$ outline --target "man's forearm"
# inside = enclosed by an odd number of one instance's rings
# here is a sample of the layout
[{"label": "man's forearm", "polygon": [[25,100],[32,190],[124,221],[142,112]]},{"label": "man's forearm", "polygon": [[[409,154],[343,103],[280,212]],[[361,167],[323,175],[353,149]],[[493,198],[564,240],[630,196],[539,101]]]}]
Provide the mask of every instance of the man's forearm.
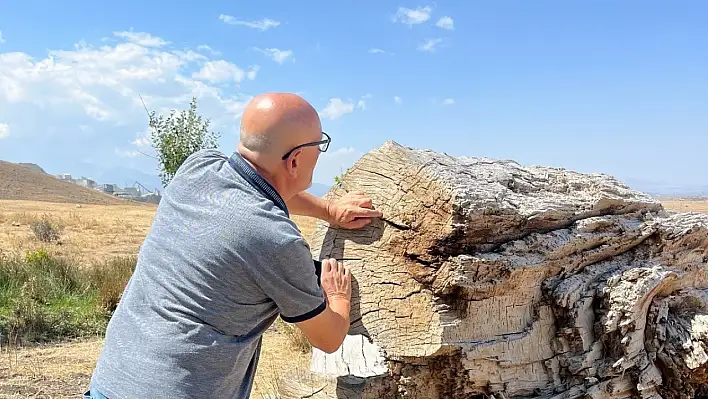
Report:
[{"label": "man's forearm", "polygon": [[336,314],[340,317],[339,322],[342,323],[338,325],[336,329],[340,334],[338,336],[338,342],[342,342],[348,332],[350,328],[350,301],[344,298],[340,297],[333,297],[328,300],[330,309]]},{"label": "man's forearm", "polygon": [[290,199],[286,204],[290,212],[297,215],[313,217],[321,220],[328,221],[329,219],[329,202],[321,198],[316,197],[313,195],[303,191]]}]

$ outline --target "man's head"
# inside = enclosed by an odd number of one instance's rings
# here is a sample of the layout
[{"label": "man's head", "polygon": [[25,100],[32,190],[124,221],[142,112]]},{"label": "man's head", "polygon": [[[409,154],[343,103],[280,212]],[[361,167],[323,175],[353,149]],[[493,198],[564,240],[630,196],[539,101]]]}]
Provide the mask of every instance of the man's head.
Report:
[{"label": "man's head", "polygon": [[304,99],[294,94],[284,93],[266,93],[256,97],[247,104],[241,119],[239,152],[259,170],[275,187],[286,200],[311,186],[313,172],[320,153],[318,145],[308,145],[328,138],[323,134],[319,116],[316,110]]}]

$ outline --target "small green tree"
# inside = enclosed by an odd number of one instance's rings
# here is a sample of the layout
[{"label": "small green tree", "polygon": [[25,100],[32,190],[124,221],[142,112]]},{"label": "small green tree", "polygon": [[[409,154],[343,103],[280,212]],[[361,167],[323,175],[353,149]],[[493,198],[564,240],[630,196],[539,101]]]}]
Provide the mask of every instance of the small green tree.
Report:
[{"label": "small green tree", "polygon": [[191,154],[202,149],[210,149],[217,148],[217,142],[221,133],[209,131],[210,120],[202,118],[197,112],[197,99],[193,97],[188,110],[183,110],[178,113],[173,109],[168,116],[161,115],[157,118],[154,110],[149,115],[149,125],[151,129],[151,136],[152,144],[157,153],[157,159],[159,163],[160,176],[164,188],[168,185],[181,165]]}]

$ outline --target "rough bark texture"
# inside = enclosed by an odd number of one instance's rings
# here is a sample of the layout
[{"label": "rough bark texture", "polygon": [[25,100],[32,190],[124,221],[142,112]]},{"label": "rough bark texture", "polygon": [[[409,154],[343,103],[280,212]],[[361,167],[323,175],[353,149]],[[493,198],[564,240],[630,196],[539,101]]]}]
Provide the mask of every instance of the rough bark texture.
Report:
[{"label": "rough bark texture", "polygon": [[354,278],[352,328],[340,351],[330,355],[314,350],[311,375],[285,378],[281,384],[281,397],[344,398],[464,398],[477,397],[513,398],[530,397],[567,398],[674,398],[704,396],[708,382],[708,215],[668,213],[655,199],[631,189],[609,176],[542,167],[523,167],[514,162],[476,158],[458,158],[388,142],[360,159],[343,177],[343,184],[328,194],[336,198],[346,191],[364,191],[386,217],[361,230],[343,230],[319,224],[312,241],[313,256],[359,258],[363,261],[350,261]]}]

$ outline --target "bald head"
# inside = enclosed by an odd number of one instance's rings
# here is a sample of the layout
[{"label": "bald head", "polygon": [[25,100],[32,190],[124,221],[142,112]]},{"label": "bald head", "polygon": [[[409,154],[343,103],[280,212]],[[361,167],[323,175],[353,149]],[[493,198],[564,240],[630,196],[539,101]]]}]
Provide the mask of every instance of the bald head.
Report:
[{"label": "bald head", "polygon": [[317,111],[308,102],[298,95],[287,93],[266,93],[256,97],[248,103],[241,118],[240,137],[240,143],[242,147],[262,158],[271,159],[279,158],[290,149],[302,143],[319,140],[321,136],[321,123]]},{"label": "bald head", "polygon": [[[305,144],[320,141],[323,136],[322,127],[318,113],[309,103],[299,96],[288,93],[268,93],[257,96],[247,104],[241,119],[239,152],[276,190],[286,200],[311,186],[314,169],[321,151],[315,146],[302,146]],[[282,157],[290,152],[285,162]]]}]

